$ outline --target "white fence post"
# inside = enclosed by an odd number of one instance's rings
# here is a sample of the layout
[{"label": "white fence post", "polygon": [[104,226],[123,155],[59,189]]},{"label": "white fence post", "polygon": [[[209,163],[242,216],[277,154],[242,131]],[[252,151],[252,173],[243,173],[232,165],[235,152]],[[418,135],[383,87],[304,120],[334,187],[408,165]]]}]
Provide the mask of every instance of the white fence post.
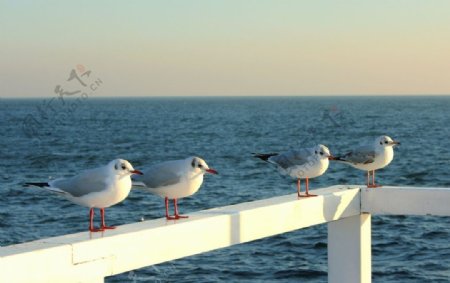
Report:
[{"label": "white fence post", "polygon": [[371,283],[371,214],[361,214],[328,223],[328,283]]}]

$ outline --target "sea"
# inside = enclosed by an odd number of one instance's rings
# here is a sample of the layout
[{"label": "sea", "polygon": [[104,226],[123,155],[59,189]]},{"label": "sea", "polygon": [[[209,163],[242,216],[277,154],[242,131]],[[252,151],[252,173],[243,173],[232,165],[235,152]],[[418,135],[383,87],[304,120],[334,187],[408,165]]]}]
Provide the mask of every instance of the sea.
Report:
[{"label": "sea", "polygon": [[[0,247],[49,237],[86,231],[88,223],[88,210],[38,188],[23,187],[24,182],[47,181],[56,178],[74,175],[83,170],[103,165],[116,158],[128,159],[138,170],[162,161],[185,158],[194,155],[204,158],[208,164],[220,172],[219,176],[207,176],[199,192],[178,202],[183,214],[206,209],[295,193],[295,181],[281,175],[266,163],[252,157],[253,152],[277,152],[323,144],[336,155],[385,134],[402,143],[395,150],[395,158],[389,166],[377,172],[377,180],[384,185],[430,187],[450,187],[450,96],[403,97],[252,97],[100,98],[85,96],[71,99],[62,97],[34,99],[0,99]],[[327,228],[325,224],[165,263],[106,278],[106,282],[327,282]],[[372,217],[373,282],[450,282],[450,218],[430,216],[376,216]],[[134,189],[125,201],[107,210],[107,223],[118,225],[164,217],[163,199]],[[332,163],[325,174],[310,181],[311,190],[338,184],[365,184],[365,173],[343,164]]]}]

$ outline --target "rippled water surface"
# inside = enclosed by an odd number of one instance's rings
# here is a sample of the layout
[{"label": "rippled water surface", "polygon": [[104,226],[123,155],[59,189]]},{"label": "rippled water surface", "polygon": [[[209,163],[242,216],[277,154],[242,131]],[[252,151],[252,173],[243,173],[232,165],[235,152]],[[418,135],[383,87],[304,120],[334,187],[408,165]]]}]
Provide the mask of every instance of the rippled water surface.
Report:
[{"label": "rippled water surface", "polygon": [[[294,182],[282,176],[265,164],[251,157],[252,152],[279,151],[321,143],[327,145],[334,154],[385,133],[401,141],[402,145],[396,149],[394,160],[388,168],[379,171],[377,177],[382,184],[399,185],[450,187],[449,169],[450,157],[450,99],[442,97],[422,98],[249,98],[97,99],[91,98],[80,101],[66,101],[66,105],[40,100],[0,100],[0,182],[0,246],[87,230],[87,210],[39,189],[22,187],[23,182],[42,181],[57,177],[69,176],[85,168],[100,166],[117,157],[130,160],[136,168],[144,168],[148,164],[195,155],[205,158],[208,164],[220,172],[220,176],[208,176],[201,190],[194,196],[180,201],[180,208],[184,213],[296,192]],[[290,233],[146,268],[107,279],[107,282],[210,282],[214,281],[267,282],[276,280],[282,282],[327,282],[327,228],[325,224]],[[373,216],[373,282],[450,282],[450,221],[449,217]],[[110,224],[123,224],[163,216],[163,201],[157,197],[133,190],[128,199],[108,210],[107,215]],[[337,184],[363,184],[364,173],[340,164],[332,164],[326,174],[310,182],[312,189]]]}]

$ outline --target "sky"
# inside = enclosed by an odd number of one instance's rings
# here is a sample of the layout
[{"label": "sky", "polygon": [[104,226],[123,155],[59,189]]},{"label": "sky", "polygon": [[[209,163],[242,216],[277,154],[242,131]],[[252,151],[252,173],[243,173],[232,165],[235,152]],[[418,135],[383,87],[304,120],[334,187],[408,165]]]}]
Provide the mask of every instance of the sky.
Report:
[{"label": "sky", "polygon": [[370,95],[450,95],[450,0],[421,1],[414,0],[342,1],[298,1],[237,0],[217,1],[213,0],[117,1],[34,1],[0,0],[0,97],[43,97],[54,96],[56,86],[73,91],[81,88],[77,81],[68,79],[73,69],[81,75],[83,70],[92,72],[81,78],[88,87],[99,78],[102,83],[95,91],[95,96],[217,96]]}]

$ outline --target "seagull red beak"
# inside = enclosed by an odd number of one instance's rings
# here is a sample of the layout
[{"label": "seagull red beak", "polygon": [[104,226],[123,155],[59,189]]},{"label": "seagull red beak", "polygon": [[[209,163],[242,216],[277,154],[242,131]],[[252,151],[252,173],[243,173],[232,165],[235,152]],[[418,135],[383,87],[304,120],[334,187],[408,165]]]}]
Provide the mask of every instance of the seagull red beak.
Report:
[{"label": "seagull red beak", "polygon": [[207,172],[211,174],[217,174],[219,173],[215,170],[211,168],[209,168],[205,170]]},{"label": "seagull red beak", "polygon": [[329,157],[328,155],[328,160],[336,160],[336,158],[334,156],[330,155]]},{"label": "seagull red beak", "polygon": [[138,170],[133,170],[135,171],[129,171],[133,174],[143,175],[143,173],[142,172]]},{"label": "seagull red beak", "polygon": [[400,142],[398,141],[392,141],[391,144],[394,145],[400,145]]}]

